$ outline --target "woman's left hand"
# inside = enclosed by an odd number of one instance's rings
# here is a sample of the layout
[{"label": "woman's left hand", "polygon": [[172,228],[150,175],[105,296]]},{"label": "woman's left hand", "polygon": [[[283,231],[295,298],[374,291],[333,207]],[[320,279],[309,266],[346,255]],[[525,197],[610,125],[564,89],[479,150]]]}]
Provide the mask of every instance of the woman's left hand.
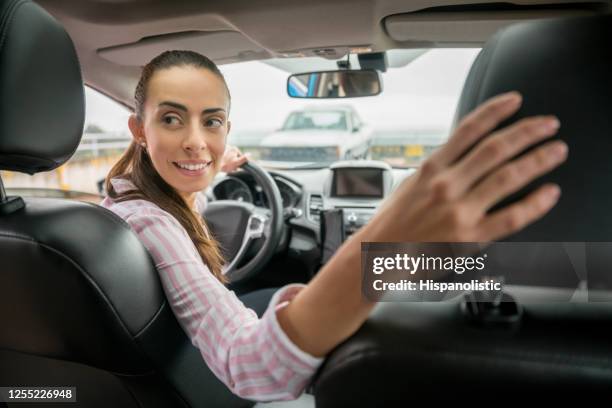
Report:
[{"label": "woman's left hand", "polygon": [[227,145],[225,151],[224,155],[222,159],[220,171],[227,173],[233,172],[238,169],[240,166],[248,161],[248,155],[242,153],[236,146]]}]

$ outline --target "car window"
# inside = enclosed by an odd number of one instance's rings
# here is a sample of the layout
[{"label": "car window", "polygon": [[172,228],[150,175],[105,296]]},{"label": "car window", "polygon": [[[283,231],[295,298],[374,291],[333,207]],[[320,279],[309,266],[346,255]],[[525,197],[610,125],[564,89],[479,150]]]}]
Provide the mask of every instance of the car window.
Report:
[{"label": "car window", "polygon": [[352,115],[353,123],[353,127],[359,129],[360,129],[362,125],[360,120],[358,116],[359,115],[354,114]]},{"label": "car window", "polygon": [[346,113],[339,111],[325,111],[323,112],[294,112],[290,114],[282,130],[347,130]]},{"label": "car window", "polygon": [[[266,165],[278,168],[291,168],[314,164],[323,167],[336,160],[349,159],[381,160],[397,167],[417,167],[448,138],[455,110],[462,87],[470,67],[479,49],[466,49],[394,50],[387,51],[389,69],[381,74],[383,83],[382,92],[375,96],[345,99],[297,99],[288,97],[286,92],[288,75],[305,71],[337,69],[336,61],[319,58],[276,59],[224,65],[220,66],[232,94],[232,109],[230,116],[233,128],[227,139]],[[349,113],[355,120],[359,131],[353,133]],[[357,58],[353,54],[350,59],[353,68],[358,68]],[[334,135],[330,136],[330,130],[334,130]]]},{"label": "car window", "polygon": [[86,116],[82,140],[75,153],[69,161],[55,170],[36,174],[32,176],[22,173],[2,171],[2,178],[9,193],[27,196],[44,196],[83,199],[90,201],[99,201],[98,181],[104,177],[131,141],[127,123],[130,112],[127,108],[89,87],[85,87]]}]

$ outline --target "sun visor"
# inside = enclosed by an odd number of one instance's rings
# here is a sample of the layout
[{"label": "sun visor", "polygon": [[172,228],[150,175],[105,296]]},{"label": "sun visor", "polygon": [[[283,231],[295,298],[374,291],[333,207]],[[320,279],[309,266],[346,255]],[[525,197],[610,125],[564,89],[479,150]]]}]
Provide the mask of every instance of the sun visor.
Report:
[{"label": "sun visor", "polygon": [[193,31],[168,34],[145,38],[133,43],[115,46],[98,50],[98,55],[114,63],[129,66],[142,66],[161,53],[167,50],[177,49],[194,51],[205,55],[218,63],[240,60],[247,60],[272,57],[267,51],[251,41],[240,32],[228,30],[220,31]]},{"label": "sun visor", "polygon": [[557,9],[498,11],[485,10],[465,11],[437,11],[447,9],[446,7],[396,15],[385,18],[384,25],[389,36],[395,41],[402,42],[436,43],[449,44],[472,44],[483,43],[498,30],[515,23],[546,18],[585,15],[593,15],[595,11],[588,9]]}]

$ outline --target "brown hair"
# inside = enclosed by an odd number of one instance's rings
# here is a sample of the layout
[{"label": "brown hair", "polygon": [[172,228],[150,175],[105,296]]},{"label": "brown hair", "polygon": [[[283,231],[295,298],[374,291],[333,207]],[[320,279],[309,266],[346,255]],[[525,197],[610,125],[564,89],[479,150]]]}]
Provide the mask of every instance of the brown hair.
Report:
[{"label": "brown hair", "polygon": [[[106,191],[111,198],[118,202],[137,199],[143,199],[152,202],[175,217],[187,232],[203,261],[207,265],[214,276],[223,283],[228,282],[222,272],[224,260],[217,243],[213,237],[206,234],[208,229],[203,218],[195,214],[176,190],[171,186],[157,173],[145,149],[133,139],[130,145],[107,175],[105,182]],[[190,66],[209,70],[222,80],[229,95],[229,91],[222,74],[212,60],[198,53],[190,51],[166,51],[153,59],[143,67],[142,74],[135,91],[135,112],[138,119],[142,122],[147,88],[149,82],[155,72],[177,66]],[[115,191],[110,181],[113,178],[122,178],[130,180],[135,186],[137,190],[132,190],[119,194]]]}]

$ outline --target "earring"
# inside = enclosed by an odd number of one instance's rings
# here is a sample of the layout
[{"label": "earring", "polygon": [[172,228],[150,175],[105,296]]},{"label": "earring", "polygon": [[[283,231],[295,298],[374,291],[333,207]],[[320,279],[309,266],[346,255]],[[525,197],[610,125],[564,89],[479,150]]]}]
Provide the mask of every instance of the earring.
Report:
[{"label": "earring", "polygon": [[146,143],[145,142],[141,142],[140,144],[141,146],[146,148]]}]

